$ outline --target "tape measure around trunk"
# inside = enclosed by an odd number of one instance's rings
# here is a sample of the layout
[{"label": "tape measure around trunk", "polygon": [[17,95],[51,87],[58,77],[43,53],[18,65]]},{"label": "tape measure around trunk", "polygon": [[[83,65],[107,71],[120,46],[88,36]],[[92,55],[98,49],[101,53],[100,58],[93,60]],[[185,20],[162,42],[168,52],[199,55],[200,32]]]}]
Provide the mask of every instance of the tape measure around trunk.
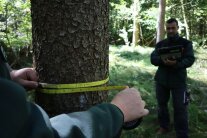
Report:
[{"label": "tape measure around trunk", "polygon": [[102,85],[109,81],[109,77],[104,80],[97,81],[91,82],[82,83],[66,84],[53,84],[43,83],[39,83],[42,88],[53,89],[59,89],[74,88],[81,88],[90,87]]},{"label": "tape measure around trunk", "polygon": [[73,88],[67,89],[69,88],[63,89],[39,89],[40,92],[50,94],[62,94],[73,93],[88,92],[101,91],[116,90],[122,90],[126,88],[128,86],[102,86],[98,87],[94,87],[78,88]]},{"label": "tape measure around trunk", "polygon": [[[126,86],[99,86],[105,84],[109,81],[109,77],[104,80],[97,81],[91,82],[82,83],[68,84],[53,84],[43,83],[39,83],[40,87],[39,86],[38,91],[43,92],[41,93],[54,94],[63,94],[70,93],[87,92],[100,91],[117,90],[121,90],[126,88]],[[97,87],[94,87],[95,86]]]}]

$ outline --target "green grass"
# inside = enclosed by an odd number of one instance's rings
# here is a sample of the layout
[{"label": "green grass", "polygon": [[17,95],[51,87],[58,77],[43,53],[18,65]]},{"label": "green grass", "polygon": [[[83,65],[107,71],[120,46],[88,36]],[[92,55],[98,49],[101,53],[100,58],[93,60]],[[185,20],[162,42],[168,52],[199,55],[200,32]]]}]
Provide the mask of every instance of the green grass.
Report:
[{"label": "green grass", "polygon": [[[165,135],[156,135],[156,130],[159,126],[157,121],[156,108],[156,102],[154,86],[154,75],[157,68],[150,64],[150,54],[153,50],[152,48],[134,47],[136,48],[125,46],[110,46],[110,55],[109,57],[110,61],[109,65],[110,79],[110,85],[127,85],[130,87],[135,87],[140,91],[143,98],[147,103],[146,107],[150,110],[150,114],[144,118],[142,124],[134,130],[126,131],[122,132],[121,138],[171,138],[175,137],[175,133],[173,127],[173,121],[171,121],[172,130],[169,134]],[[200,49],[195,49],[196,61],[192,67],[188,69],[188,88],[190,92],[191,90],[192,101],[189,107],[189,116],[190,138],[199,137],[197,138],[207,137],[207,124],[204,122],[207,122],[207,113],[203,110],[207,110],[207,102],[204,102],[207,100],[207,96],[205,96],[207,89],[207,82],[207,51]],[[117,91],[110,91],[108,101],[110,101]],[[173,119],[173,110],[170,102],[169,108],[170,106],[171,120]]]}]

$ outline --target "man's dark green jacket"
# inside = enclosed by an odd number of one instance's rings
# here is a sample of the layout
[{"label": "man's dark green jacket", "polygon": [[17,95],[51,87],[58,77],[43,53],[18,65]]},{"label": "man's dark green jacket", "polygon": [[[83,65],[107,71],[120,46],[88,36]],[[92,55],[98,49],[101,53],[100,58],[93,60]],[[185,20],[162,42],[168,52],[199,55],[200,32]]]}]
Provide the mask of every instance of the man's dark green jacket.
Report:
[{"label": "man's dark green jacket", "polygon": [[[187,74],[186,68],[191,67],[195,60],[192,44],[192,42],[185,39],[177,35],[174,39],[172,39],[168,38],[163,40],[158,43],[157,44],[154,51],[152,52],[151,57],[151,63],[156,66],[158,66],[158,69],[155,75],[155,81],[160,84],[164,85],[168,87],[184,87],[186,86],[186,82]],[[159,54],[158,53],[158,49],[162,47],[178,46],[176,45],[180,45],[183,47],[182,56],[177,62],[176,65],[172,66],[169,66],[165,65],[161,59]]]},{"label": "man's dark green jacket", "polygon": [[28,102],[26,99],[26,93],[24,88],[13,82],[12,82],[8,76],[8,71],[6,70],[5,61],[0,50],[0,107],[1,111],[0,116],[0,138],[112,138],[119,137],[123,122],[123,115],[121,111],[114,105],[105,103],[93,107],[86,111],[67,114],[62,114],[53,118],[49,119],[48,116],[41,107],[33,103]]}]

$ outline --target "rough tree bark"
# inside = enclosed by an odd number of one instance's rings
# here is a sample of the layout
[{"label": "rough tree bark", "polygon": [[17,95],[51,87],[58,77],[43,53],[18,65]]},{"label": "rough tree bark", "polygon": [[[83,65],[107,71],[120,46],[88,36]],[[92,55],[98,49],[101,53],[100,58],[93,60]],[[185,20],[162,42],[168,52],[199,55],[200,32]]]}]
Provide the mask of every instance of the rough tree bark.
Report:
[{"label": "rough tree bark", "polygon": [[[31,0],[32,24],[34,59],[34,64],[39,75],[40,81],[41,82],[56,84],[66,84],[97,81],[106,79],[108,76],[108,65],[109,61],[108,56],[109,52],[108,37],[109,39],[108,30],[108,19],[109,13],[108,9],[109,4],[108,0],[55,0]],[[41,106],[52,116],[60,113],[84,110],[95,104],[100,103],[107,99],[107,92],[80,93],[72,94],[46,94],[37,92],[36,98],[36,102]]]}]

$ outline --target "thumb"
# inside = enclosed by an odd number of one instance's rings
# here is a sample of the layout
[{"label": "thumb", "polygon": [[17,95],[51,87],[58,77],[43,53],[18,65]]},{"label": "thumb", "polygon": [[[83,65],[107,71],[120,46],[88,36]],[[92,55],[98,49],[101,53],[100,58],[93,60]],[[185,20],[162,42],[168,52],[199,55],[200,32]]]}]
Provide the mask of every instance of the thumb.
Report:
[{"label": "thumb", "polygon": [[149,110],[148,109],[144,109],[143,112],[143,116],[145,116],[149,114]]},{"label": "thumb", "polygon": [[34,89],[38,87],[38,82],[34,81],[22,80],[21,79],[20,84],[24,87],[30,89]]}]

